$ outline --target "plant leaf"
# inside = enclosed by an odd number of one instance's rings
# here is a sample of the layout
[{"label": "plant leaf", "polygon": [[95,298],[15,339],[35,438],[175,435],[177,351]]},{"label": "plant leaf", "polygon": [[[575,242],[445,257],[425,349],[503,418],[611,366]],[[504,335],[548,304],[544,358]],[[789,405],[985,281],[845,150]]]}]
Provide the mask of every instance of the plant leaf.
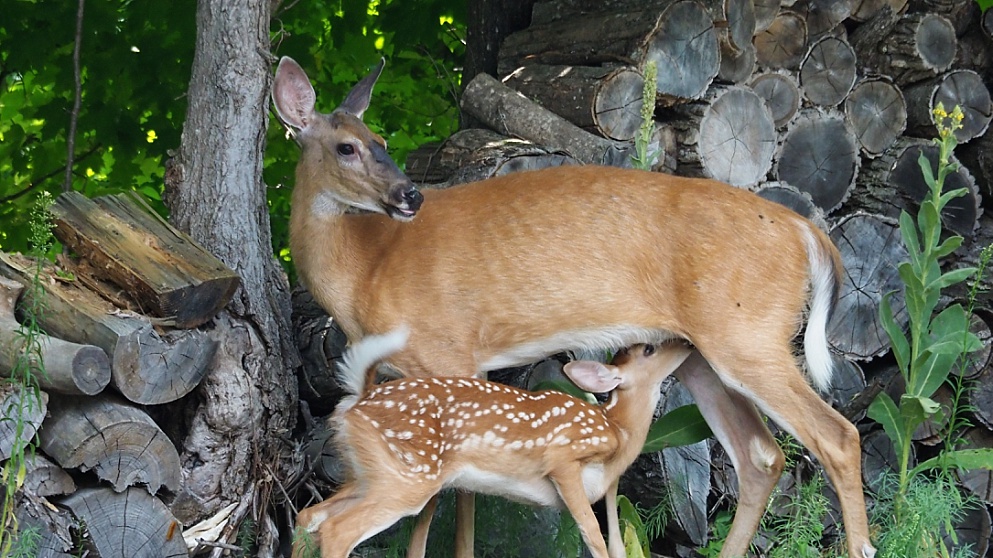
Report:
[{"label": "plant leaf", "polygon": [[642,518],[630,500],[624,495],[617,495],[618,517],[622,531],[627,558],[648,556],[648,538]]},{"label": "plant leaf", "polygon": [[940,411],[940,404],[928,397],[914,395],[906,392],[901,398],[900,405],[900,414],[903,419],[905,426],[912,430],[925,421]]},{"label": "plant leaf", "polygon": [[706,439],[712,436],[712,432],[695,404],[691,404],[676,408],[662,416],[650,427],[646,441],[641,453],[649,453],[659,451],[667,447],[673,447],[689,445]]},{"label": "plant leaf", "polygon": [[952,253],[962,245],[964,237],[956,235],[948,238],[933,252],[934,258],[942,258]]},{"label": "plant leaf", "polygon": [[881,323],[890,340],[891,346],[898,365],[905,377],[909,372],[910,350],[909,343],[902,329],[896,322],[890,304],[890,299],[896,291],[892,291],[884,295],[880,303],[880,307],[879,314]]},{"label": "plant leaf", "polygon": [[927,285],[925,288],[930,289],[943,289],[947,287],[964,281],[975,275],[977,269],[974,267],[965,267],[947,272],[941,275],[934,281]]},{"label": "plant leaf", "polygon": [[596,404],[597,401],[594,395],[583,390],[578,387],[569,380],[561,379],[549,379],[537,383],[532,389],[532,391],[552,390],[562,392],[592,404]]},{"label": "plant leaf", "polygon": [[920,463],[909,472],[910,477],[922,471],[938,468],[948,469],[955,468],[967,470],[982,469],[993,470],[993,448],[981,448],[979,449],[968,449],[948,451],[944,451],[937,456]]},{"label": "plant leaf", "polygon": [[901,455],[906,442],[902,428],[901,430],[902,420],[900,413],[891,397],[884,392],[880,392],[867,409],[867,416],[881,425],[893,444],[897,455]]}]

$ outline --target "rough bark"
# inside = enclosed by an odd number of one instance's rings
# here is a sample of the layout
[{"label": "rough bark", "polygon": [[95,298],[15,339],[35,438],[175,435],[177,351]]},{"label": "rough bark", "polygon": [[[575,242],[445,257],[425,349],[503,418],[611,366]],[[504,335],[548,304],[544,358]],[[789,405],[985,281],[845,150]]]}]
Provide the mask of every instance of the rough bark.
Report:
[{"label": "rough bark", "polygon": [[901,16],[886,8],[881,11],[852,35],[852,43],[862,66],[889,77],[899,85],[905,85],[933,77],[948,69],[955,59],[956,47],[955,30],[945,18],[934,14],[906,14]]},{"label": "rough bark", "polygon": [[188,96],[188,109],[178,156],[167,166],[166,197],[173,223],[238,273],[243,282],[226,308],[217,317],[211,334],[219,343],[211,372],[207,375],[195,400],[189,433],[182,445],[185,484],[174,508],[184,508],[184,521],[208,515],[250,493],[259,496],[255,520],[259,556],[273,553],[278,538],[265,508],[273,479],[287,475],[285,455],[289,448],[280,438],[295,424],[297,388],[293,373],[300,361],[290,330],[290,289],[286,278],[273,256],[265,187],[261,177],[271,75],[269,48],[270,2],[256,2],[235,5],[221,0],[204,0],[198,3],[196,50]]}]

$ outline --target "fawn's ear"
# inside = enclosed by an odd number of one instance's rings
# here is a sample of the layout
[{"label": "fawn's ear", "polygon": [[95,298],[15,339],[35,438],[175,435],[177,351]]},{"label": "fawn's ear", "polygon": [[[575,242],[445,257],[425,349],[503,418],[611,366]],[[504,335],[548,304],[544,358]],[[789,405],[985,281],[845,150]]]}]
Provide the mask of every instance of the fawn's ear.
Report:
[{"label": "fawn's ear", "polygon": [[563,371],[577,386],[586,391],[594,393],[605,393],[613,390],[622,382],[616,366],[608,365],[593,361],[574,361],[564,364]]}]

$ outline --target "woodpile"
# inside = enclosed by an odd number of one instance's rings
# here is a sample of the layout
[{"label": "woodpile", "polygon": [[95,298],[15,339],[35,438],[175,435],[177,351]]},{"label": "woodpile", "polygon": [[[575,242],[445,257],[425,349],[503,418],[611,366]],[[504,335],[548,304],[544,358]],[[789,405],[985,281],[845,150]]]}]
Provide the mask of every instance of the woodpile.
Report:
[{"label": "woodpile", "polygon": [[[537,0],[529,28],[510,34],[501,45],[498,76],[479,75],[466,87],[461,108],[489,130],[462,130],[441,145],[426,146],[407,157],[408,175],[430,186],[444,187],[517,169],[576,163],[604,163],[632,151],[629,137],[643,103],[653,103],[656,123],[651,151],[660,151],[652,170],[719,179],[786,205],[824,225],[842,254],[847,272],[840,303],[828,335],[840,361],[832,402],[864,432],[866,482],[871,493],[880,473],[893,467],[892,446],[877,424],[864,418],[867,406],[881,390],[899,394],[901,380],[878,317],[881,295],[903,287],[895,266],[908,257],[895,222],[902,209],[914,214],[927,189],[917,160],[923,155],[937,168],[937,149],[929,140],[937,135],[932,109],[960,105],[965,115],[955,156],[960,168],[946,179],[946,189],[965,188],[969,195],[952,201],[942,216],[946,228],[965,237],[963,246],[943,262],[947,269],[976,264],[979,252],[993,240],[993,219],[984,211],[993,196],[993,133],[987,133],[993,110],[989,88],[993,63],[993,10],[981,14],[975,2],[947,0],[805,0],[781,1],[661,0]],[[664,493],[675,507],[679,525],[674,537],[687,547],[706,544],[708,511],[733,501],[736,493],[721,450],[713,444],[711,457],[703,461],[685,450],[643,458],[628,475],[627,494],[650,505]],[[986,345],[963,372],[973,388],[965,395],[973,426],[965,435],[969,447],[993,447],[993,370],[989,359],[991,304],[987,277],[973,313],[973,328]],[[988,546],[993,475],[983,470],[960,472],[960,487],[986,504],[956,526],[981,556]],[[922,461],[941,448],[941,424],[929,424],[914,436]],[[658,64],[657,98],[645,100],[636,89],[648,61]],[[468,138],[486,135],[486,149],[464,149]],[[903,299],[892,298],[898,321],[907,322]],[[968,292],[952,290],[948,302],[964,300]],[[616,107],[615,119],[604,122],[604,107]],[[499,100],[514,98],[513,109]]]},{"label": "woodpile", "polygon": [[[0,375],[13,376],[16,367],[33,366],[40,397],[31,389],[9,389],[0,394],[0,405],[6,418],[23,416],[27,438],[37,434],[36,453],[27,457],[25,482],[16,511],[22,526],[36,526],[41,534],[41,557],[78,556],[80,538],[89,555],[146,557],[185,556],[211,533],[200,533],[184,541],[184,523],[192,523],[190,514],[174,505],[185,488],[182,460],[184,409],[197,403],[193,391],[212,368],[216,345],[203,326],[226,304],[239,284],[238,276],[187,236],[167,224],[136,197],[124,194],[91,200],[71,191],[59,197],[51,208],[57,238],[72,256],[60,258],[58,265],[42,264],[19,255],[0,253]],[[36,302],[43,304],[37,323],[45,333],[38,341],[41,363],[34,354],[24,360],[25,337],[18,331],[26,308]],[[8,457],[13,437],[11,420],[0,423],[0,458]]]}]

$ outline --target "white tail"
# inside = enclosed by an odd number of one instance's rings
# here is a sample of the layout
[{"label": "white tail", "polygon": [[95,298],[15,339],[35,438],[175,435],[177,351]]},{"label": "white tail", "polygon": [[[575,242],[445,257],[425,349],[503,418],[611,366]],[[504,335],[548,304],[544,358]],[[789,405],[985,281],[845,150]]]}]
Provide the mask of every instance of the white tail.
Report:
[{"label": "white tail", "polygon": [[[564,371],[579,387],[592,392],[612,392],[604,406],[594,406],[557,391],[529,392],[473,378],[439,378],[405,379],[385,383],[334,411],[336,442],[354,475],[333,498],[299,512],[298,525],[318,534],[323,558],[345,558],[357,544],[407,515],[418,513],[443,487],[456,487],[542,505],[566,507],[574,517],[594,558],[608,558],[608,551],[590,505],[606,495],[611,558],[625,557],[616,512],[617,479],[641,451],[658,400],[660,385],[692,352],[683,342],[661,346],[639,345],[619,353],[610,366],[590,361],[568,362]],[[364,339],[356,345],[340,374],[346,385],[362,387],[368,365],[401,349],[407,332],[402,331]]]},{"label": "white tail", "polygon": [[[528,363],[557,352],[580,348],[613,348],[687,338],[701,354],[676,373],[688,386],[710,426],[733,459],[742,488],[737,512],[721,556],[744,555],[782,467],[782,454],[755,411],[756,406],[813,452],[824,466],[841,502],[850,556],[872,556],[860,474],[859,434],[854,426],[819,398],[795,363],[792,342],[809,304],[811,317],[804,340],[808,375],[820,390],[830,384],[831,366],[825,330],[842,268],[837,250],[824,233],[791,210],[716,181],[594,166],[573,166],[507,175],[449,189],[420,192],[386,155],[385,142],[361,123],[380,67],[356,85],[339,108],[328,115],[314,111],[315,92],[301,67],[284,57],[275,76],[273,98],[278,114],[302,146],[293,194],[289,241],[300,279],[351,340],[409,325],[409,344],[387,361],[406,376],[474,375],[498,368]],[[460,526],[459,558],[472,556],[470,530]],[[365,209],[365,214],[345,213],[348,208]]]}]

